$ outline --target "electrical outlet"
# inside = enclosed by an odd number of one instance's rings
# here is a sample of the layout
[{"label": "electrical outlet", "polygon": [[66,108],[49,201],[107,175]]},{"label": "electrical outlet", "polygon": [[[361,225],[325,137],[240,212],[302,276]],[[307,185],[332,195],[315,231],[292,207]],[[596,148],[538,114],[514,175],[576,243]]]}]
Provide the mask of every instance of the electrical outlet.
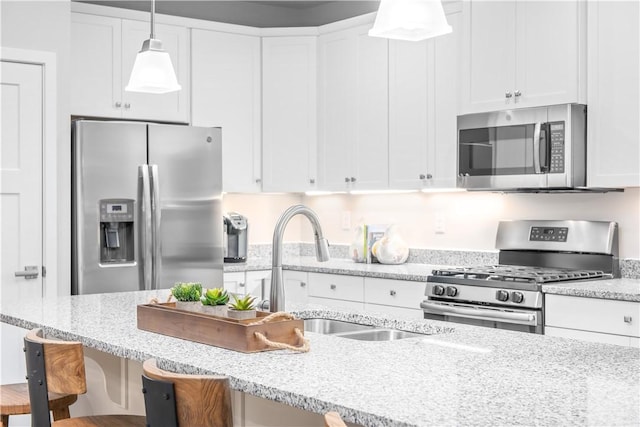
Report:
[{"label": "electrical outlet", "polygon": [[445,217],[443,213],[438,213],[435,215],[435,219],[434,230],[436,234],[444,234],[445,232]]},{"label": "electrical outlet", "polygon": [[351,212],[349,211],[343,211],[342,214],[342,218],[341,222],[343,231],[344,230],[350,230],[351,228]]}]

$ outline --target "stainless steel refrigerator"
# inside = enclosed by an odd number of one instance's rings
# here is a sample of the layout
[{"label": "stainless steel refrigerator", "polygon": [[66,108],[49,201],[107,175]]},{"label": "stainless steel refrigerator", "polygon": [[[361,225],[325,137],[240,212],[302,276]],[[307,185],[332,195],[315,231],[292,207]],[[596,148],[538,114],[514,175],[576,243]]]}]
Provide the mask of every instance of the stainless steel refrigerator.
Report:
[{"label": "stainless steel refrigerator", "polygon": [[223,286],[222,210],[221,133],[220,128],[208,128],[135,122],[117,122],[78,120],[72,123],[72,294],[82,294],[168,288],[178,281],[201,282],[204,287]]}]

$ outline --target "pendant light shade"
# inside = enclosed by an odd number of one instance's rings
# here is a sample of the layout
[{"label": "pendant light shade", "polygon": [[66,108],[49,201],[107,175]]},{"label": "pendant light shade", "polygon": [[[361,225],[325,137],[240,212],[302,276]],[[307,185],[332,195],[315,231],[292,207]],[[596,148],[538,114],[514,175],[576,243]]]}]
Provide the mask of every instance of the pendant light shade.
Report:
[{"label": "pendant light shade", "polygon": [[155,0],[152,0],[151,19],[151,29],[150,38],[143,42],[142,48],[136,57],[128,84],[124,91],[162,94],[181,90],[181,86],[177,81],[176,75],[169,54],[163,48],[160,40],[154,38],[154,24]]},{"label": "pendant light shade", "polygon": [[452,32],[452,27],[448,25],[442,5],[440,0],[381,0],[373,28],[367,33],[371,36],[410,41],[418,41]]}]

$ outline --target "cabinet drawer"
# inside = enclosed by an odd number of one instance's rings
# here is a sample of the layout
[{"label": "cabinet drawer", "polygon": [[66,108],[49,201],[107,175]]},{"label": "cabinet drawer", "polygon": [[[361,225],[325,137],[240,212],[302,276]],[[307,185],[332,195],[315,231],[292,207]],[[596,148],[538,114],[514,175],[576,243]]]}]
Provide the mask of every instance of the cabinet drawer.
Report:
[{"label": "cabinet drawer", "polygon": [[387,279],[369,278],[365,278],[365,284],[364,299],[365,303],[378,304],[415,309],[420,309],[420,302],[424,299],[426,283],[421,282]]},{"label": "cabinet drawer", "polygon": [[329,274],[309,273],[309,295],[311,296],[362,302],[364,297],[364,278],[360,277]]},{"label": "cabinet drawer", "polygon": [[545,325],[555,327],[622,335],[633,337],[640,337],[640,303],[635,302],[552,295],[546,295],[545,300]]}]

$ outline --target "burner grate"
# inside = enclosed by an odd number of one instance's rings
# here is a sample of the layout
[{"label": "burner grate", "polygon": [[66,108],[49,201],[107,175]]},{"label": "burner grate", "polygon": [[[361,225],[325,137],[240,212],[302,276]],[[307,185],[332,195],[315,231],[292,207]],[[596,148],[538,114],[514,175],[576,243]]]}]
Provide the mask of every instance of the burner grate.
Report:
[{"label": "burner grate", "polygon": [[603,271],[595,270],[552,269],[548,268],[525,266],[494,265],[490,266],[468,267],[441,269],[433,270],[433,275],[443,277],[454,277],[467,279],[530,283],[546,283],[573,280],[583,280],[601,278],[606,276]]}]

